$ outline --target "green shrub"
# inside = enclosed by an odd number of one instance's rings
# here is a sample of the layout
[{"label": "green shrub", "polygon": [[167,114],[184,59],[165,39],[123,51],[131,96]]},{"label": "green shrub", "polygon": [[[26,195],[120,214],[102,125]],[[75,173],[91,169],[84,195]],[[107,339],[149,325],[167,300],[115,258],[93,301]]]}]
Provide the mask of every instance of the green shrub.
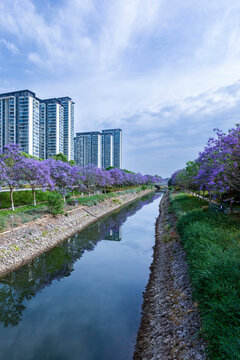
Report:
[{"label": "green shrub", "polygon": [[118,199],[114,199],[111,201],[117,204],[122,204],[122,202]]},{"label": "green shrub", "polygon": [[0,231],[4,231],[7,225],[6,219],[5,218],[1,218],[0,216]]},{"label": "green shrub", "polygon": [[193,295],[196,301],[198,302],[202,320],[202,332],[208,344],[209,357],[213,360],[240,359],[240,233],[239,220],[234,219],[227,215],[199,210],[193,210],[180,218],[177,225],[177,230],[180,235],[187,254],[187,259],[189,266],[189,272],[193,289]]},{"label": "green shrub", "polygon": [[57,193],[49,193],[48,196],[47,201],[48,199],[48,207],[49,213],[55,216],[58,214],[62,214],[63,212],[64,203],[61,195]]}]

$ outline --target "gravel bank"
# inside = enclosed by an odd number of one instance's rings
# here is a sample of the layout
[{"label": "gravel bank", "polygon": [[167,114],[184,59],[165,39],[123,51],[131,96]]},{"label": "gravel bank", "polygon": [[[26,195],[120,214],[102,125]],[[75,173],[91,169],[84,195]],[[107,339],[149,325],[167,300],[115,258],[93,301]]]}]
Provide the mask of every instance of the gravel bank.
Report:
[{"label": "gravel bank", "polygon": [[137,339],[134,356],[134,360],[155,360],[159,359],[164,360],[206,360],[205,347],[204,341],[197,335],[201,325],[197,304],[193,302],[190,281],[188,275],[188,269],[183,248],[175,231],[176,218],[171,214],[168,214],[169,199],[167,194],[161,199],[159,216],[156,222],[156,241],[154,249],[153,261],[150,268],[151,272],[144,296],[142,311],[142,317]]},{"label": "gravel bank", "polygon": [[71,236],[80,231],[90,224],[102,217],[139,198],[154,191],[149,189],[141,192],[120,195],[93,206],[89,207],[81,206],[68,212],[68,216],[63,215],[59,215],[54,218],[50,215],[45,216],[39,220],[29,223],[19,228],[14,229],[6,233],[0,234],[0,277],[5,275],[10,272],[15,270],[26,264],[43,253],[48,251]]}]

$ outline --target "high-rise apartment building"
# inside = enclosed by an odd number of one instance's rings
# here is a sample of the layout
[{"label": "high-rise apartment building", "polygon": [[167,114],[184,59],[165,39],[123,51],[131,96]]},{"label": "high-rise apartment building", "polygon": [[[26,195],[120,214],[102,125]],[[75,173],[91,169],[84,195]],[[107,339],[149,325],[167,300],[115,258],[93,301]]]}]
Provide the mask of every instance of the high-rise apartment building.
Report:
[{"label": "high-rise apartment building", "polygon": [[74,159],[77,164],[81,166],[85,166],[89,164],[93,164],[100,168],[107,168],[111,166],[117,167],[121,168],[122,164],[122,129],[112,129],[110,130],[103,130],[101,134],[99,131],[91,132],[87,132],[77,133],[74,142]]},{"label": "high-rise apartment building", "polygon": [[22,90],[24,91],[19,91],[0,94],[0,148],[2,148],[6,145],[12,143],[18,143],[23,151],[33,156],[39,157],[39,108],[40,100],[36,97],[34,93],[28,90]]},{"label": "high-rise apartment building", "polygon": [[110,133],[105,133],[107,134],[102,134],[102,152],[101,156],[102,160],[102,168],[106,169],[106,168],[114,166],[113,165],[114,156],[113,147],[113,135]]},{"label": "high-rise apartment building", "polygon": [[[45,142],[45,158],[51,157],[59,153],[63,153],[64,149],[64,111],[63,107],[58,99],[55,98],[51,99],[41,100],[42,104],[45,104],[45,113],[41,113],[41,115],[46,115],[44,120],[40,119],[40,125],[45,121],[46,127],[44,142]],[[43,143],[41,143],[40,148],[43,148]]]},{"label": "high-rise apartment building", "polygon": [[47,112],[47,104],[43,102],[41,102],[39,106],[39,157],[42,159],[46,159],[46,140],[47,126],[46,122]]},{"label": "high-rise apartment building", "polygon": [[0,94],[0,149],[10,143],[15,143],[19,144],[22,150],[27,153],[44,159],[61,152],[65,154],[70,161],[74,156],[74,102],[68,97],[57,98],[42,100],[38,99],[33,91],[25,90],[19,91]]},{"label": "high-rise apartment building", "polygon": [[93,164],[98,167],[100,168],[101,166],[101,136],[100,132],[95,131],[97,132],[87,132],[77,133],[75,138],[74,141],[74,159],[77,165],[81,166],[83,167],[88,165],[89,164]]},{"label": "high-rise apartment building", "polygon": [[64,133],[64,148],[63,153],[67,156],[68,160],[73,160],[74,158],[74,102],[68,97],[61,97],[63,98],[58,98],[58,99],[63,107],[64,111],[63,131]]},{"label": "high-rise apartment building", "polygon": [[[120,129],[110,129],[106,130],[102,130],[103,143],[105,142],[109,144],[109,148],[107,145],[106,148],[106,156],[109,156],[107,155],[110,151],[110,142],[108,139],[110,135],[113,137],[112,144],[113,150],[112,148],[113,156],[112,165],[107,165],[107,161],[105,166],[105,153],[103,153],[103,165],[102,163],[103,168],[105,168],[109,166],[113,166],[118,168],[122,168],[122,130]],[[104,140],[106,137],[106,141]]]}]

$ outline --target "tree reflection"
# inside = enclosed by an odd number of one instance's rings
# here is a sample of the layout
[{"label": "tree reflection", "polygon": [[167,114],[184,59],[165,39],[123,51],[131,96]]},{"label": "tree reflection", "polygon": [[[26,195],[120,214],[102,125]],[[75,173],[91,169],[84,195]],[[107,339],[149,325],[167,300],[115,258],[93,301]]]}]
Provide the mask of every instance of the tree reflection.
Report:
[{"label": "tree reflection", "polygon": [[52,250],[35,259],[30,263],[17,271],[11,273],[0,280],[0,321],[5,327],[18,325],[22,318],[22,313],[25,308],[28,301],[44,288],[51,285],[54,280],[58,280],[70,276],[74,268],[74,263],[82,256],[85,251],[92,251],[98,242],[104,240],[121,241],[121,227],[128,217],[133,215],[144,205],[154,201],[159,195],[155,194],[146,196],[93,224],[81,232],[73,236]]}]

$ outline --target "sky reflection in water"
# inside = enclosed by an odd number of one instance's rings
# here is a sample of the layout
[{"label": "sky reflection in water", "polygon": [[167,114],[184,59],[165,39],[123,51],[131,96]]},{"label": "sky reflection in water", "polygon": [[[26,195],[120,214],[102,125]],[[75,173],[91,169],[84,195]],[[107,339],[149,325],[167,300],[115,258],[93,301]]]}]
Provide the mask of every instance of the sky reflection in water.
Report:
[{"label": "sky reflection in water", "polygon": [[0,280],[0,359],[17,360],[49,360],[76,360],[126,360],[132,358],[140,317],[143,291],[148,279],[149,269],[154,241],[154,224],[159,202],[159,194],[152,196],[147,196],[92,225],[46,254],[39,257],[30,264]]}]

